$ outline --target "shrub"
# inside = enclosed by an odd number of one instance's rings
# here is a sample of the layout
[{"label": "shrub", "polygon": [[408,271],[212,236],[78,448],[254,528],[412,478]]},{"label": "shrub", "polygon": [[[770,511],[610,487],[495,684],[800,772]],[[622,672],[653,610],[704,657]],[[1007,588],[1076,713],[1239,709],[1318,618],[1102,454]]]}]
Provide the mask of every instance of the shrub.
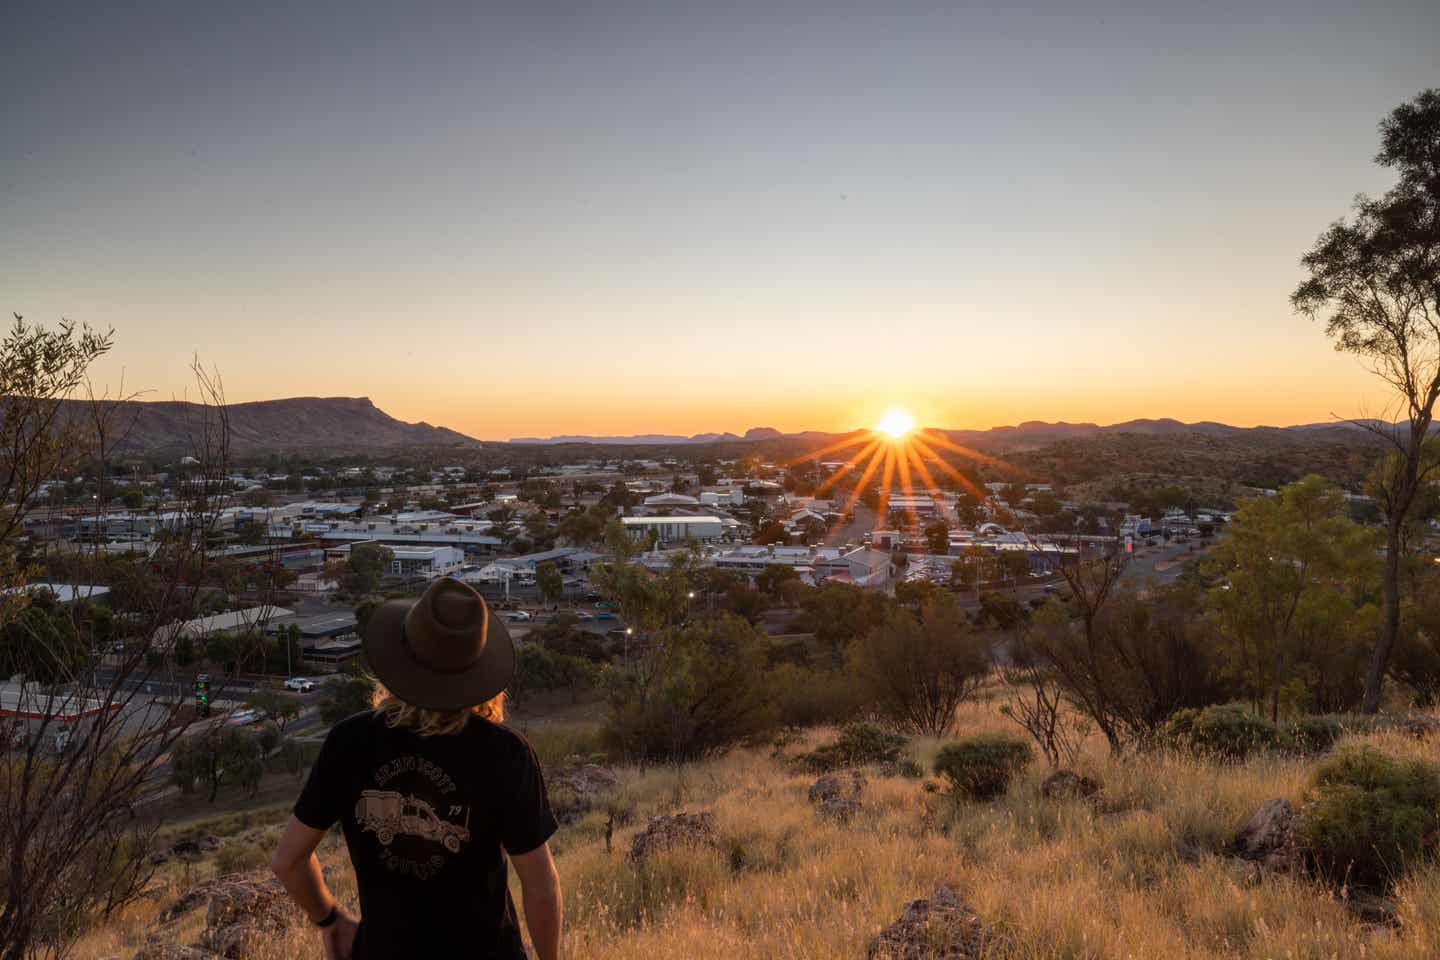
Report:
[{"label": "shrub", "polygon": [[800,757],[801,761],[813,769],[822,771],[848,766],[899,761],[902,751],[909,741],[902,735],[890,732],[872,723],[854,723],[845,727],[836,740]]},{"label": "shrub", "polygon": [[866,698],[860,684],[855,678],[837,670],[815,671],[789,664],[776,667],[772,675],[775,702],[778,708],[780,723],[789,726],[810,726],[829,723],[844,723],[862,713]]},{"label": "shrub", "polygon": [[934,762],[934,771],[948,780],[954,793],[974,800],[986,800],[1004,794],[1013,779],[1032,759],[1032,750],[1024,741],[1001,735],[983,735],[948,744],[939,751]]},{"label": "shrub", "polygon": [[248,872],[260,869],[270,862],[270,851],[258,843],[230,843],[221,847],[217,852],[214,859],[217,872],[221,874]]},{"label": "shrub", "polygon": [[1319,871],[1332,881],[1378,887],[1394,881],[1408,867],[1433,852],[1440,825],[1440,767],[1425,761],[1397,759],[1367,745],[1343,748],[1318,766],[1299,823],[1299,830]]},{"label": "shrub", "polygon": [[1303,717],[1287,725],[1282,738],[1299,751],[1317,753],[1327,751],[1346,735],[1373,732],[1382,725],[1373,717],[1355,714],[1322,714]]},{"label": "shrub", "polygon": [[1238,705],[1222,705],[1176,711],[1167,722],[1164,737],[1172,745],[1200,755],[1232,760],[1242,759],[1259,750],[1274,749],[1281,744],[1280,730],[1275,724]]}]

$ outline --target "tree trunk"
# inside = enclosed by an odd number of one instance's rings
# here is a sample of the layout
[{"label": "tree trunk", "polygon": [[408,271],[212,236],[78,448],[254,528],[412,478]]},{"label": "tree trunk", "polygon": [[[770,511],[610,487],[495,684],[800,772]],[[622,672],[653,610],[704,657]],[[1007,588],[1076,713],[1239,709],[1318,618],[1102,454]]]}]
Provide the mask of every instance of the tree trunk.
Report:
[{"label": "tree trunk", "polygon": [[1367,680],[1361,709],[1363,714],[1373,714],[1378,711],[1384,679],[1390,656],[1399,634],[1400,618],[1400,580],[1401,527],[1403,516],[1391,517],[1387,525],[1386,554],[1383,573],[1384,611],[1385,617],[1382,632],[1378,639]]}]

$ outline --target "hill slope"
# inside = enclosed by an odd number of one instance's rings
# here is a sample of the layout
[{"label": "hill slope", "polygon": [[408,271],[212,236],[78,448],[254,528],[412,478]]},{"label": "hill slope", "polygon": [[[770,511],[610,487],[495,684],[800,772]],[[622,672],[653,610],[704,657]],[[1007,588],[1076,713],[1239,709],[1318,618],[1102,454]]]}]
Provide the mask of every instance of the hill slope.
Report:
[{"label": "hill slope", "polygon": [[[481,444],[471,437],[423,422],[409,424],[380,411],[368,398],[312,397],[230,404],[228,408],[232,454],[245,454],[287,450],[355,452],[393,450],[421,447],[475,449]],[[149,402],[131,401],[123,403],[114,420],[118,434],[124,434],[118,452],[129,454],[178,452],[190,448],[190,437],[200,428],[204,413],[200,404],[181,401]],[[65,414],[76,418],[89,415],[83,401],[69,401]]]}]

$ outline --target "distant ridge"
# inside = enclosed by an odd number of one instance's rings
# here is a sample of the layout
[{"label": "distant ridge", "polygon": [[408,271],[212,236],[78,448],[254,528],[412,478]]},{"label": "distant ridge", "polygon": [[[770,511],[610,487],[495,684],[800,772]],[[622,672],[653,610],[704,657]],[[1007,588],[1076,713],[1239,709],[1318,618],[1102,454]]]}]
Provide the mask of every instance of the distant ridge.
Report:
[{"label": "distant ridge", "polygon": [[[302,397],[226,405],[232,454],[296,451],[312,452],[370,452],[420,448],[479,449],[480,441],[447,428],[398,420],[378,409],[368,397]],[[112,421],[119,454],[189,453],[190,439],[202,423],[203,409],[200,404],[182,401],[125,401],[115,412]],[[73,400],[62,406],[62,416],[82,419],[88,415],[88,402]]]},{"label": "distant ridge", "polygon": [[[1233,436],[1259,431],[1303,432],[1338,440],[1349,438],[1362,429],[1355,422],[1341,421],[1301,424],[1284,427],[1239,427],[1212,421],[1186,423],[1172,418],[1133,419],[1104,426],[1089,422],[1081,423],[1031,421],[979,430],[940,430],[953,441],[990,447],[1027,448],[1083,437],[1109,434]],[[847,435],[858,431],[842,433],[811,431],[785,433],[770,427],[754,427],[739,436],[731,432],[688,435],[665,434],[605,435],[561,435],[547,438],[535,437],[512,438],[509,443],[532,445],[575,444],[623,445],[680,445],[739,441],[748,442],[783,439],[823,440]],[[1363,421],[1372,426],[1384,426],[1382,421]]]}]

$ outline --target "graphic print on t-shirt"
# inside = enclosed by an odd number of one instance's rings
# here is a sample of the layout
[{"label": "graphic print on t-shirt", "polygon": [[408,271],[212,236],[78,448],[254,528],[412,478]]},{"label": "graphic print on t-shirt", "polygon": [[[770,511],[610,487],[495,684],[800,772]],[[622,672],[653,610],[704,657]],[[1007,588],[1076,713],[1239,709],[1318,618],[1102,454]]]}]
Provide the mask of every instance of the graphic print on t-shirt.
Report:
[{"label": "graphic print on t-shirt", "polygon": [[373,833],[380,846],[379,857],[388,869],[420,879],[428,879],[446,866],[450,855],[458,854],[470,838],[468,805],[452,802],[460,798],[454,781],[442,768],[428,760],[414,756],[403,756],[384,763],[373,771],[373,781],[379,789],[362,789],[354,809],[354,816],[361,833]]}]

